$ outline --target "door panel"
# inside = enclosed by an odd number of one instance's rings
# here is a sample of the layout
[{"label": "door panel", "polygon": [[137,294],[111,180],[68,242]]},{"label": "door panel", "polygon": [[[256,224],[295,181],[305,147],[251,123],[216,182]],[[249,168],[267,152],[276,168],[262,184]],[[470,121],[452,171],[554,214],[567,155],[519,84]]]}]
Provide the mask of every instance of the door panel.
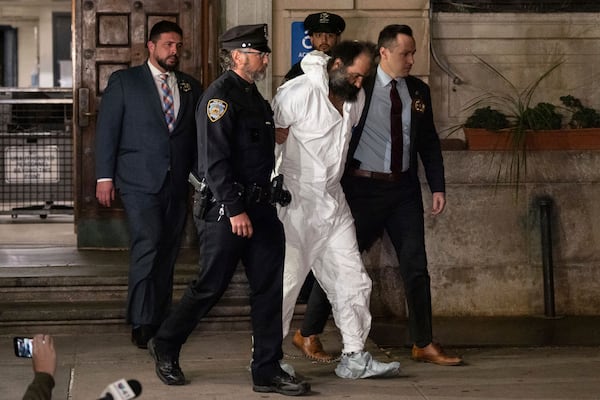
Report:
[{"label": "door panel", "polygon": [[144,63],[147,58],[146,45],[149,29],[158,21],[164,19],[176,22],[182,27],[184,44],[180,59],[180,69],[202,81],[204,86],[216,75],[216,63],[209,60],[209,55],[216,54],[215,49],[201,43],[217,43],[217,27],[208,21],[218,21],[218,0],[143,0],[136,1],[114,0],[75,0],[75,25],[73,42],[75,46],[75,97],[74,105],[88,108],[75,111],[76,187],[75,215],[79,248],[128,248],[128,239],[125,227],[123,209],[119,200],[110,208],[104,208],[96,202],[95,191],[94,143],[96,116],[104,89],[112,72]]}]

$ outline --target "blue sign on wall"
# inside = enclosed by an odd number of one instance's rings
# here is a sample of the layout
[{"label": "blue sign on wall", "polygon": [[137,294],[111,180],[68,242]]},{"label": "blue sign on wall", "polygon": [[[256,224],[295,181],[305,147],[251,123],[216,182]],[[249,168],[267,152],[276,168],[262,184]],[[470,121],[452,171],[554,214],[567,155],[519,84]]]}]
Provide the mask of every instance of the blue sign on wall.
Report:
[{"label": "blue sign on wall", "polygon": [[310,37],[304,29],[304,22],[292,22],[291,31],[291,65],[293,65],[301,60],[306,54],[312,50],[312,45],[310,41]]}]

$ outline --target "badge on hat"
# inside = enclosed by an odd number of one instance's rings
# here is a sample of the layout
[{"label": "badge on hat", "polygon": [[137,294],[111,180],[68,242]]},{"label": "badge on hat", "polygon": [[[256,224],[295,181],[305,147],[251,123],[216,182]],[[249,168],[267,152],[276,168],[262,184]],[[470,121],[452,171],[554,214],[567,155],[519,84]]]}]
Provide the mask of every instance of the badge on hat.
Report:
[{"label": "badge on hat", "polygon": [[207,115],[210,121],[214,123],[220,119],[226,112],[228,108],[228,103],[220,99],[210,99],[207,104]]},{"label": "badge on hat", "polygon": [[314,32],[334,33],[339,35],[345,30],[345,22],[343,18],[337,14],[326,12],[321,12],[308,15],[304,22],[305,31],[306,29],[311,36]]},{"label": "badge on hat", "polygon": [[329,13],[325,12],[322,12],[319,16],[319,23],[322,24],[329,24],[330,22],[330,17]]}]

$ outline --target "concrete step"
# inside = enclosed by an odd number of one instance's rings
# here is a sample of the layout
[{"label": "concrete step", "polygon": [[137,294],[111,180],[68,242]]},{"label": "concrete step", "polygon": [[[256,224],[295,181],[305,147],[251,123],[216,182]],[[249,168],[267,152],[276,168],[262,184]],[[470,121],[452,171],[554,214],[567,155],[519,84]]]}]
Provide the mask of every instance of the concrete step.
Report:
[{"label": "concrete step", "polygon": [[[40,302],[87,302],[125,300],[127,295],[127,277],[122,275],[109,276],[67,276],[0,278],[0,303],[11,302],[35,303]],[[233,297],[248,297],[249,289],[246,278],[242,271],[237,271],[227,289],[226,296]],[[196,271],[183,270],[176,273],[173,286],[175,299],[180,298],[190,281],[196,277]]]},{"label": "concrete step", "polygon": [[[105,328],[112,331],[116,326],[125,325],[125,308],[127,293],[128,260],[126,252],[89,252],[70,249],[51,250],[50,264],[45,264],[38,250],[18,249],[5,253],[8,262],[0,263],[0,332],[9,334],[27,329],[33,332],[37,329],[67,333],[90,330],[96,332]],[[249,286],[243,269],[240,265],[223,297],[202,323],[205,329],[250,329]],[[197,276],[198,267],[193,253],[187,252],[178,262],[175,269],[174,284],[174,302],[178,301],[189,283]]]},{"label": "concrete step", "polygon": [[[26,302],[0,303],[0,323],[14,324],[22,322],[80,321],[84,323],[89,320],[125,320],[125,301],[87,301],[85,302],[40,302],[32,303]],[[208,315],[212,317],[246,317],[251,313],[247,298],[233,298],[223,297]]]}]

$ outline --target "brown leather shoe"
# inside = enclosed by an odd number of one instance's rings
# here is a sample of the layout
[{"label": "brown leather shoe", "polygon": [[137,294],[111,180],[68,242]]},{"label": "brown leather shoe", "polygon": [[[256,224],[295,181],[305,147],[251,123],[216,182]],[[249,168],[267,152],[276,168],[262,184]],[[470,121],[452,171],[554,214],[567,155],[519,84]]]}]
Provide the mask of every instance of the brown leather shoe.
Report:
[{"label": "brown leather shoe", "polygon": [[453,366],[460,365],[464,362],[461,357],[451,357],[446,354],[438,343],[432,343],[423,348],[420,348],[413,344],[412,351],[412,359],[416,361],[433,363],[438,365],[447,366]]},{"label": "brown leather shoe", "polygon": [[302,336],[300,330],[297,330],[293,338],[293,344],[302,352],[304,356],[310,359],[321,362],[331,362],[335,359],[330,353],[325,352],[318,336],[316,335],[311,335],[307,337]]}]

